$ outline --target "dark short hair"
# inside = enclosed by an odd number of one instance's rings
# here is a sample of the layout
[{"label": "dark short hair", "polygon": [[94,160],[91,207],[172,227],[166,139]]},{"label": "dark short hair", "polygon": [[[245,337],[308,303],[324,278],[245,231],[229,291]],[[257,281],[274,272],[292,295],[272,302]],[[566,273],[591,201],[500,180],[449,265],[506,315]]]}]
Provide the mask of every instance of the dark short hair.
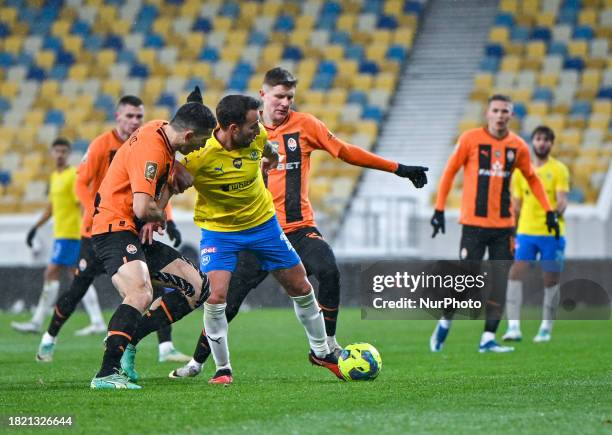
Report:
[{"label": "dark short hair", "polygon": [[62,137],[58,137],[52,142],[51,147],[52,148],[56,146],[65,146],[69,148],[71,148],[71,142],[67,139]]},{"label": "dark short hair", "polygon": [[512,104],[512,100],[509,96],[501,94],[493,94],[488,100],[488,104],[489,104],[494,101],[501,101],[506,102]]},{"label": "dark short hair", "polygon": [[540,125],[535,128],[531,134],[531,138],[533,141],[533,139],[536,135],[541,134],[545,135],[546,139],[552,142],[554,142],[555,138],[555,134],[553,130],[549,127],[548,126]]},{"label": "dark short hair", "polygon": [[178,109],[170,123],[172,127],[179,131],[192,130],[197,135],[201,135],[212,129],[216,126],[216,120],[211,110],[206,106],[200,103],[192,102],[183,105]]},{"label": "dark short hair", "polygon": [[229,95],[221,99],[217,106],[216,111],[217,118],[220,126],[225,129],[229,127],[232,124],[243,125],[246,121],[247,113],[252,110],[258,110],[261,104],[261,103],[258,99],[244,95]]},{"label": "dark short hair", "polygon": [[137,107],[141,106],[144,104],[142,100],[139,97],[131,95],[126,95],[121,97],[117,104],[117,108],[123,105],[129,105]]},{"label": "dark short hair", "polygon": [[273,87],[278,85],[282,85],[291,88],[296,86],[298,81],[292,73],[285,69],[281,67],[276,67],[267,71],[264,77],[264,84]]}]

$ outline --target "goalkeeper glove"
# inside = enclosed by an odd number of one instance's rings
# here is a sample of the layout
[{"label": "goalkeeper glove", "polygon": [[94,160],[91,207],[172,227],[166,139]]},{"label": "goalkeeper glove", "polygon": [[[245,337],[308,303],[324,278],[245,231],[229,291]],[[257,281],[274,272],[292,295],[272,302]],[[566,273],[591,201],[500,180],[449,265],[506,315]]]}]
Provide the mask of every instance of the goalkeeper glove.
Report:
[{"label": "goalkeeper glove", "polygon": [[26,243],[28,247],[32,248],[33,244],[33,240],[36,234],[37,230],[37,228],[36,227],[32,227],[29,231],[26,238]]},{"label": "goalkeeper glove", "polygon": [[445,232],[445,218],[444,211],[439,210],[435,210],[430,222],[433,228],[432,239],[436,236],[440,230],[443,235]]},{"label": "goalkeeper glove", "polygon": [[195,88],[187,97],[187,103],[195,102],[198,103],[203,104],[203,99],[199,86],[195,86]]},{"label": "goalkeeper glove", "polygon": [[557,240],[559,239],[560,233],[560,229],[558,221],[558,217],[557,212],[553,211],[548,211],[546,214],[546,222],[547,228],[549,233],[554,231],[555,239]]},{"label": "goalkeeper glove", "polygon": [[182,241],[182,237],[180,232],[174,221],[170,220],[169,219],[166,223],[166,230],[170,240],[174,242],[173,245],[176,248],[180,245]]},{"label": "goalkeeper glove", "polygon": [[407,166],[400,163],[395,173],[397,176],[404,178],[409,178],[410,180],[416,188],[422,188],[427,182],[427,178],[426,171],[428,171],[428,167],[416,166]]}]

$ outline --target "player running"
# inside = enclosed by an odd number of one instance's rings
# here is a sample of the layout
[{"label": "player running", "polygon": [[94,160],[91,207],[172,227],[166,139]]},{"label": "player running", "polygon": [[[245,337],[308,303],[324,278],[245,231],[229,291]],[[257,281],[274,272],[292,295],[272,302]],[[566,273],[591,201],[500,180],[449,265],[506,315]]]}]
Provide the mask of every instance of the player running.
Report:
[{"label": "player running", "polygon": [[[434,214],[430,222],[434,229],[432,238],[440,231],[444,234],[445,228],[444,206],[456,173],[462,166],[464,170],[464,182],[460,221],[463,226],[460,247],[460,259],[481,261],[488,249],[488,260],[512,260],[514,221],[511,207],[510,178],[515,168],[520,170],[531,190],[546,212],[542,220],[549,232],[554,231],[557,238],[559,230],[556,213],[552,210],[543,186],[530,161],[529,148],[520,137],[507,128],[513,113],[513,106],[509,97],[502,95],[493,95],[489,100],[486,114],[487,126],[469,130],[462,134],[454,151],[447,164],[440,181]],[[494,338],[503,312],[507,280],[507,270],[494,261],[492,290],[485,304],[485,327],[480,341],[479,352],[510,352],[515,348],[499,345]],[[447,311],[438,322],[430,340],[430,348],[432,352],[440,351],[449,332],[454,311]]]},{"label": "player running", "polygon": [[[87,327],[79,331],[78,335],[106,332],[106,326],[100,312],[96,294],[92,284],[96,276],[105,273],[103,264],[95,255],[91,241],[91,231],[94,207],[94,197],[117,151],[135,130],[142,126],[144,115],[143,101],[135,96],[128,95],[122,97],[117,104],[115,128],[95,138],[91,143],[77,171],[75,190],[84,211],[82,216],[80,249],[77,268],[69,290],[60,296],[55,307],[52,319],[47,330],[43,335],[35,359],[41,362],[51,362],[60,330],[75,310],[81,299],[87,308],[89,299],[95,298],[97,309],[96,319]],[[183,361],[187,357],[175,349],[171,337],[171,326],[158,330],[160,361]],[[180,234],[169,217],[167,229],[172,240],[180,240]],[[170,205],[166,211],[171,212]]]},{"label": "player running", "polygon": [[[67,139],[58,138],[51,144],[51,154],[55,164],[55,168],[50,177],[49,188],[49,202],[45,211],[28,233],[26,240],[27,246],[32,247],[32,243],[38,229],[53,216],[53,230],[54,240],[52,257],[44,272],[44,286],[34,313],[30,321],[21,323],[12,321],[11,325],[16,331],[35,333],[40,331],[42,323],[51,310],[57,298],[60,285],[59,277],[62,272],[71,272],[77,261],[79,250],[79,234],[81,215],[80,211],[79,200],[75,194],[76,169],[68,165],[68,161],[71,151],[71,144]],[[86,307],[92,324],[104,326],[95,290]]]},{"label": "player running", "polygon": [[[137,130],[117,152],[96,195],[92,232],[92,241],[96,255],[103,262],[105,269],[123,300],[109,321],[105,352],[100,369],[89,385],[94,389],[137,389],[141,387],[127,379],[132,374],[120,372],[121,360],[126,351],[133,358],[137,342],[149,333],[178,320],[203,303],[209,294],[208,281],[174,249],[153,239],[153,232],[159,231],[166,218],[164,209],[172,193],[184,190],[185,186],[179,186],[171,179],[176,151],[186,154],[198,148],[209,136],[216,122],[208,107],[198,103],[188,103],[179,108],[172,121],[152,121]],[[153,292],[149,272],[176,284],[182,290],[166,293],[152,304]]]},{"label": "player running", "polygon": [[513,206],[518,219],[518,224],[515,248],[515,261],[510,269],[506,302],[508,322],[508,329],[502,338],[505,341],[519,341],[523,338],[520,329],[520,312],[523,296],[523,285],[522,281],[530,263],[536,260],[538,254],[543,273],[544,290],[543,317],[539,330],[533,341],[537,343],[550,341],[552,328],[559,299],[559,289],[560,273],[563,267],[565,244],[565,224],[563,216],[567,206],[567,196],[569,189],[569,170],[561,161],[549,156],[556,138],[553,130],[546,126],[538,126],[531,135],[534,154],[534,165],[547,193],[549,201],[559,216],[560,235],[558,239],[550,235],[543,224],[544,210],[534,196],[524,177],[517,172],[512,179],[512,192]]},{"label": "player running", "polygon": [[[332,352],[339,353],[341,348],[336,339],[336,331],[340,294],[340,275],[333,251],[316,226],[314,214],[308,195],[311,152],[322,150],[352,165],[392,172],[399,176],[409,178],[417,188],[423,187],[427,181],[426,174],[427,168],[416,166],[406,166],[383,158],[341,140],[333,135],[322,121],[307,113],[298,112],[290,109],[296,94],[297,80],[287,69],[276,67],[266,72],[260,95],[264,103],[260,115],[271,143],[275,146],[279,155],[279,164],[268,172],[267,186],[272,195],[277,217],[282,229],[301,259],[308,275],[314,275],[319,283],[317,302],[323,312],[328,346]],[[226,317],[229,322],[236,316],[241,305],[250,291],[258,286],[269,274],[250,252],[240,252],[236,270],[232,274],[227,297]],[[188,364],[170,373],[170,377],[182,377],[195,376],[200,373],[204,362],[211,353],[204,331],[200,337],[192,359]]]}]

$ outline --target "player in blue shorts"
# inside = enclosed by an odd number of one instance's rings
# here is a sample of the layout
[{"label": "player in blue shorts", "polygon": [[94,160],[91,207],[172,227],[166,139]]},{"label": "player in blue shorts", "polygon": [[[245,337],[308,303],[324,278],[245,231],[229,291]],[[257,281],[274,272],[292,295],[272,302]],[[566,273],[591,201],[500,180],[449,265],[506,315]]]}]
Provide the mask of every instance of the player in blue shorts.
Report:
[{"label": "player in blue shorts", "polygon": [[60,284],[59,280],[62,270],[69,272],[75,267],[78,259],[80,244],[80,230],[81,216],[79,202],[75,192],[76,169],[68,165],[68,160],[71,150],[71,145],[69,141],[59,137],[52,143],[51,154],[55,164],[55,168],[50,177],[49,190],[49,204],[42,215],[28,233],[26,240],[27,245],[31,247],[37,230],[53,216],[53,230],[54,242],[51,260],[44,273],[44,280],[43,289],[34,313],[30,321],[20,323],[12,321],[11,326],[19,332],[39,332],[46,315],[50,313],[58,295]]},{"label": "player in blue shorts", "polygon": [[515,211],[518,218],[517,234],[515,245],[515,261],[510,270],[506,303],[508,322],[508,330],[502,339],[506,341],[520,341],[522,337],[520,326],[520,310],[523,298],[522,279],[531,262],[539,259],[543,272],[544,289],[543,318],[538,332],[533,341],[537,343],[550,341],[553,322],[559,299],[559,282],[564,260],[565,242],[565,224],[563,216],[567,206],[567,194],[569,190],[569,171],[564,164],[550,156],[555,137],[553,130],[545,126],[538,126],[531,135],[535,159],[534,164],[536,171],[544,186],[551,205],[557,211],[559,218],[560,235],[558,239],[549,234],[544,222],[545,211],[535,198],[521,174],[515,172],[512,181],[512,192]]},{"label": "player in blue shorts", "polygon": [[227,294],[231,276],[236,267],[239,251],[250,251],[257,257],[263,269],[271,272],[291,297],[297,317],[304,328],[310,345],[309,359],[313,364],[326,367],[340,378],[336,357],[328,347],[323,316],[301,260],[279,225],[271,195],[264,185],[263,173],[278,165],[278,152],[268,141],[266,131],[259,121],[259,100],[241,95],[230,95],[221,100],[216,110],[219,126],[203,148],[186,156],[183,163],[194,178],[194,186],[198,193],[194,221],[201,229],[200,261],[201,270],[207,274],[211,288],[211,294],[204,306],[204,326],[216,366],[216,372],[210,382],[217,384],[229,384],[233,381],[227,340],[228,324],[225,312]]}]

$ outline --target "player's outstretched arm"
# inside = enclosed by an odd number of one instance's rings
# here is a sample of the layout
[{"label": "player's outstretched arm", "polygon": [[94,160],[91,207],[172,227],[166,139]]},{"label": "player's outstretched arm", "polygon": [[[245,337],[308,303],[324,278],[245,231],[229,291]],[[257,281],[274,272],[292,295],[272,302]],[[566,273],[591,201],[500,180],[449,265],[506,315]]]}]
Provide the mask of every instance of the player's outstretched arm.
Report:
[{"label": "player's outstretched arm", "polygon": [[277,149],[268,141],[267,141],[262,153],[262,159],[261,168],[263,173],[266,174],[269,170],[277,167],[279,160],[279,155]]},{"label": "player's outstretched arm", "polygon": [[26,239],[26,243],[28,247],[32,248],[34,238],[39,227],[43,225],[51,218],[52,214],[52,206],[49,202],[47,206],[43,213],[37,221],[30,229],[27,234]]}]

